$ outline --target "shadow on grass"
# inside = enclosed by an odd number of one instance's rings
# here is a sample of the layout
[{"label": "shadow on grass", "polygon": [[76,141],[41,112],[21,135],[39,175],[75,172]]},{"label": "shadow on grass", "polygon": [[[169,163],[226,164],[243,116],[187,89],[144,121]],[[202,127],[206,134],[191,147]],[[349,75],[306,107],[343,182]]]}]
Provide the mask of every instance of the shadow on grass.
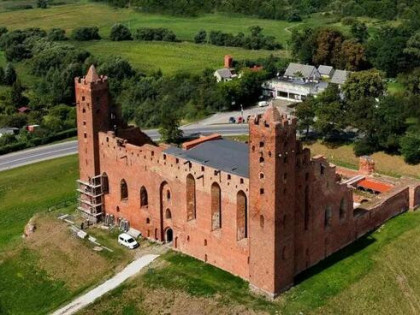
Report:
[{"label": "shadow on grass", "polygon": [[312,277],[339,262],[347,258],[364,249],[372,244],[376,241],[371,235],[373,233],[369,233],[346,247],[331,255],[320,262],[299,274],[295,277],[294,281],[295,285],[296,285]]}]

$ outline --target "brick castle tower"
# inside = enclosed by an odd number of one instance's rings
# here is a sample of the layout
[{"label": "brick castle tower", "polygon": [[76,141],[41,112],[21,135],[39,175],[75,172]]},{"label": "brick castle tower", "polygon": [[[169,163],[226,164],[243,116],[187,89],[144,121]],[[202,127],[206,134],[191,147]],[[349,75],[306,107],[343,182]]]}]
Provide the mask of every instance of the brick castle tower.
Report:
[{"label": "brick castle tower", "polygon": [[79,77],[75,78],[75,88],[77,112],[77,122],[79,153],[79,160],[80,180],[87,181],[94,176],[99,175],[100,171],[99,164],[99,155],[98,132],[110,130],[111,124],[111,116],[108,91],[108,82],[106,76],[98,76],[95,68],[92,64],[86,76],[82,78]]},{"label": "brick castle tower", "polygon": [[250,233],[250,276],[249,280],[252,287],[274,297],[274,293],[280,293],[292,285],[294,276],[294,220],[295,198],[295,180],[294,175],[296,136],[296,121],[288,119],[279,113],[275,107],[271,106],[262,117],[258,115],[250,125],[250,221],[249,225]]}]

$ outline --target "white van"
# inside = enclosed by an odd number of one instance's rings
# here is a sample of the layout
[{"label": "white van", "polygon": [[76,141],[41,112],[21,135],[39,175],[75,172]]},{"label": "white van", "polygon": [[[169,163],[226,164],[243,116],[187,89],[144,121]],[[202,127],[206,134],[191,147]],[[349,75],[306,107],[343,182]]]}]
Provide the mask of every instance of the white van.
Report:
[{"label": "white van", "polygon": [[259,101],[258,104],[259,107],[264,107],[269,105],[270,104],[266,101]]},{"label": "white van", "polygon": [[126,233],[123,233],[118,236],[118,243],[122,245],[131,249],[135,249],[135,248],[139,247],[139,245],[137,241],[130,235]]}]

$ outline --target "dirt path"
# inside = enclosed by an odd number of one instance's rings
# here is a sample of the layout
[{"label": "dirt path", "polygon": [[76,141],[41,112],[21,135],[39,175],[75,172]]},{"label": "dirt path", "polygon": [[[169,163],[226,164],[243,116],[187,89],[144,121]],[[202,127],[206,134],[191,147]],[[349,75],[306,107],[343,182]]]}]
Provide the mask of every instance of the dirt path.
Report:
[{"label": "dirt path", "polygon": [[136,260],[125,267],[122,271],[118,273],[113,277],[85,294],[75,299],[74,301],[67,305],[54,312],[53,315],[70,315],[75,313],[93,302],[98,298],[117,287],[130,277],[134,275],[158,257],[159,255],[150,254],[141,257]]}]

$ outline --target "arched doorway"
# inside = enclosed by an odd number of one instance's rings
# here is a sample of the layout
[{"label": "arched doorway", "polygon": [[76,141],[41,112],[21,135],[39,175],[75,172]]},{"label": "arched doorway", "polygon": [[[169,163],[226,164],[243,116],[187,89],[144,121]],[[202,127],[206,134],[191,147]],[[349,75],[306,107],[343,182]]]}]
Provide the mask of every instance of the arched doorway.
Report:
[{"label": "arched doorway", "polygon": [[173,240],[173,230],[170,228],[169,227],[166,231],[165,235],[165,239],[166,243],[171,243]]}]

